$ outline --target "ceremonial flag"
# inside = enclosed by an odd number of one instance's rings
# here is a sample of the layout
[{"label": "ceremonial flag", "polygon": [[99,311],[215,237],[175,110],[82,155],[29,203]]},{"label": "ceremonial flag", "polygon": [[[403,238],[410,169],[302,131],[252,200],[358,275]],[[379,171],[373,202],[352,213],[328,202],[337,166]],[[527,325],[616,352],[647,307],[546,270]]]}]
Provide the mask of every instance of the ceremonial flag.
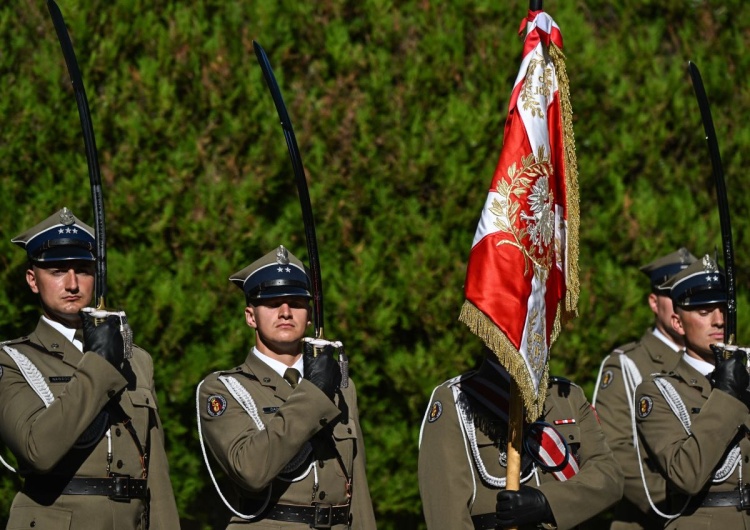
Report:
[{"label": "ceremonial flag", "polygon": [[459,318],[496,354],[519,388],[528,419],[533,422],[542,412],[548,380],[549,349],[565,321],[577,315],[578,287],[578,230],[579,222],[577,168],[567,76],[565,69],[562,37],[559,27],[548,14],[531,10],[521,24],[519,34],[526,30],[521,66],[511,94],[502,148],[470,252],[465,285],[465,301]]}]

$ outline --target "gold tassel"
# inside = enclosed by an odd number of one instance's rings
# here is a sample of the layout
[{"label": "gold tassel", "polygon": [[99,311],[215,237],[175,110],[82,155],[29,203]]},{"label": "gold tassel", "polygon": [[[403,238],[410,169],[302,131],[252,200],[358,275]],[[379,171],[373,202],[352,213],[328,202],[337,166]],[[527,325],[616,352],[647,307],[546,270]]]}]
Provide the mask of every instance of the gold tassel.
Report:
[{"label": "gold tassel", "polygon": [[555,319],[554,337],[558,327],[578,315],[578,302],[580,290],[579,267],[578,263],[579,249],[579,235],[580,217],[578,173],[573,126],[573,114],[570,99],[569,81],[566,70],[564,53],[553,42],[548,49],[557,73],[560,102],[562,116],[567,202],[566,208],[567,215],[566,269],[567,267],[565,311],[557,314],[562,320]]},{"label": "gold tassel", "polygon": [[548,364],[546,366],[539,385],[540,392],[536,392],[535,388],[522,356],[506,336],[489,318],[470,302],[466,300],[463,305],[458,320],[467,325],[471,332],[480,337],[488,348],[494,352],[503,366],[513,378],[521,392],[521,396],[525,405],[526,417],[530,423],[542,416],[549,378]]}]

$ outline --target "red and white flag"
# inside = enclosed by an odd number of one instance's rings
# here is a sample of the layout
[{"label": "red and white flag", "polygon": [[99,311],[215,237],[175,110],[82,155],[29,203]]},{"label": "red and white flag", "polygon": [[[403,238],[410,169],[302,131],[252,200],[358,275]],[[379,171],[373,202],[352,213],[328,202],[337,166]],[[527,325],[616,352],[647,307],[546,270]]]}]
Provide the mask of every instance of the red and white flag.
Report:
[{"label": "red and white flag", "polygon": [[565,69],[560,29],[551,17],[542,11],[529,11],[518,33],[526,31],[522,63],[511,94],[502,149],[470,252],[465,285],[466,299],[459,318],[497,355],[520,389],[528,418],[533,421],[541,414],[547,386],[549,349],[565,321],[576,315],[578,296],[578,228],[579,222],[577,169],[567,75]]}]

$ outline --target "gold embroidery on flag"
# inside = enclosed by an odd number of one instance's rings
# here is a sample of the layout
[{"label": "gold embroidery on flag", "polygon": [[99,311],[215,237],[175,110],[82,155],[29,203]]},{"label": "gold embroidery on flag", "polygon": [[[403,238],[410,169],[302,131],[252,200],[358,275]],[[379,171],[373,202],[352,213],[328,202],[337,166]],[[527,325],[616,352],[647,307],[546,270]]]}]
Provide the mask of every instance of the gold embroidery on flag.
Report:
[{"label": "gold embroidery on flag", "polygon": [[[552,93],[554,71],[540,53],[536,53],[529,63],[526,76],[519,94],[519,98],[523,103],[523,109],[530,112],[532,117],[543,119],[545,118],[542,106],[537,96],[550,97]],[[532,82],[535,80],[531,76],[535,75],[538,68],[541,68],[541,74],[538,79],[539,84]]]},{"label": "gold embroidery on flag", "polygon": [[[494,199],[489,211],[496,216],[494,224],[500,231],[511,235],[513,240],[500,240],[497,245],[509,244],[519,249],[524,257],[524,275],[528,274],[530,263],[534,265],[534,272],[542,281],[546,281],[547,272],[552,265],[552,254],[548,249],[554,234],[554,206],[553,195],[549,189],[549,179],[553,172],[549,156],[544,145],[539,145],[536,157],[532,154],[522,158],[520,169],[514,162],[508,169],[509,181],[502,179],[497,182],[496,187],[500,200]],[[529,210],[523,210],[521,200],[526,196]],[[529,244],[523,241],[528,237]]]}]

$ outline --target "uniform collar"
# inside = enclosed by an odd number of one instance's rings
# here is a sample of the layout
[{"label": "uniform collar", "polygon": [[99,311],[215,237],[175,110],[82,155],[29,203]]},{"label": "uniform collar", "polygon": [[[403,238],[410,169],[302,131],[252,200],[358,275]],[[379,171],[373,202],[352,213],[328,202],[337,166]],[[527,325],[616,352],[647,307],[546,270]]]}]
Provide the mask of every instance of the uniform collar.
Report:
[{"label": "uniform collar", "polygon": [[[285,372],[289,367],[283,363],[264,354],[255,347],[253,347],[252,352],[258,359],[267,365],[282,378],[283,378]],[[302,357],[301,355],[299,358],[291,368],[295,368],[304,378],[304,365]]]},{"label": "uniform collar", "polygon": [[705,376],[714,371],[715,366],[705,361],[696,358],[691,356],[685,351],[683,350],[682,358],[684,362]]},{"label": "uniform collar", "polygon": [[262,359],[263,355],[258,356],[252,351],[250,351],[244,363],[239,369],[254,376],[261,385],[273,390],[275,395],[285,401],[288,399],[292,392],[291,386],[268,364]]},{"label": "uniform collar", "polygon": [[74,338],[75,333],[76,329],[67,327],[60,323],[52,320],[44,315],[40,319],[53,328],[61,334],[76,347],[79,351],[83,352],[83,346],[81,342]]},{"label": "uniform collar", "polygon": [[50,323],[49,319],[41,317],[35,330],[29,337],[29,341],[39,346],[44,350],[51,354],[61,357],[64,362],[72,366],[78,366],[83,354],[70,340]]},{"label": "uniform collar", "polygon": [[681,348],[676,344],[675,344],[673,340],[662,332],[658,328],[654,327],[652,330],[652,334],[675,352],[680,352]]},{"label": "uniform collar", "polygon": [[671,370],[667,375],[675,376],[683,381],[688,385],[699,389],[703,397],[708,398],[712,388],[706,376],[705,376],[688,362],[683,355],[672,371]]}]

